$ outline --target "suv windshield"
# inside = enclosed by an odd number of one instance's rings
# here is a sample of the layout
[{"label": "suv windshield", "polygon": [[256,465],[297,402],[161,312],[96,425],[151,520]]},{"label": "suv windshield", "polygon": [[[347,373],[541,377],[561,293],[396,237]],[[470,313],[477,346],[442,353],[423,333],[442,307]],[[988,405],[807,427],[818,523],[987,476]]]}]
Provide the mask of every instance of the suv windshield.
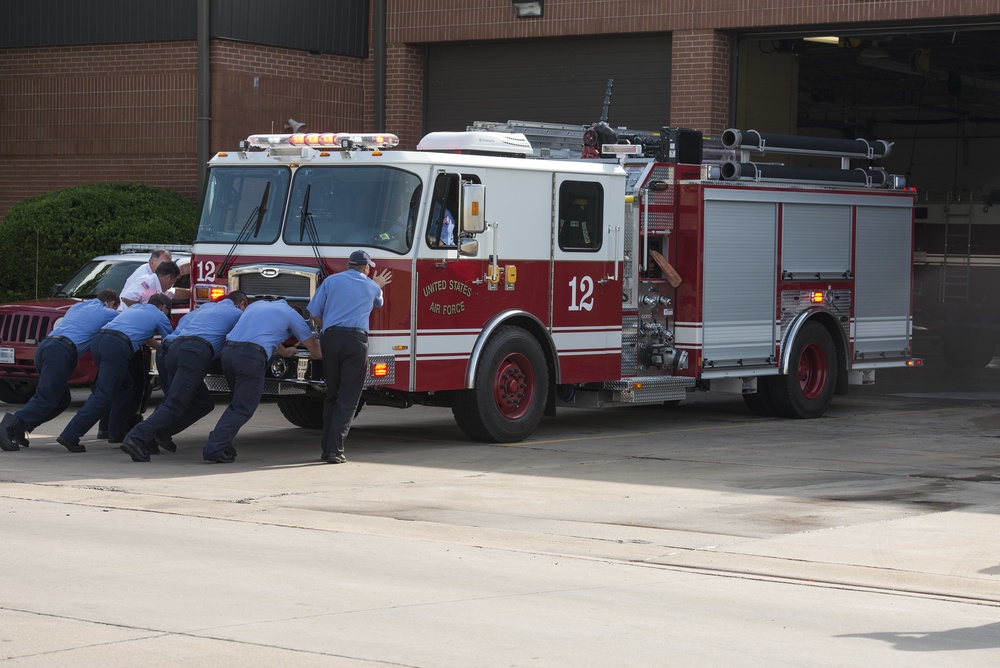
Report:
[{"label": "suv windshield", "polygon": [[285,167],[261,168],[243,168],[219,167],[210,170],[204,203],[197,236],[197,241],[218,242],[273,243],[277,238],[283,212],[290,174],[290,170]]},{"label": "suv windshield", "polygon": [[288,221],[284,234],[285,243],[345,246],[370,246],[404,254],[409,250],[413,237],[413,227],[419,206],[421,180],[415,175],[397,168],[367,166],[339,167],[302,167],[296,172],[289,203]]},{"label": "suv windshield", "polygon": [[95,298],[103,289],[112,289],[118,292],[122,290],[124,283],[132,273],[143,261],[126,261],[91,260],[67,281],[58,292],[52,296],[59,297],[72,297],[82,299],[88,299]]}]

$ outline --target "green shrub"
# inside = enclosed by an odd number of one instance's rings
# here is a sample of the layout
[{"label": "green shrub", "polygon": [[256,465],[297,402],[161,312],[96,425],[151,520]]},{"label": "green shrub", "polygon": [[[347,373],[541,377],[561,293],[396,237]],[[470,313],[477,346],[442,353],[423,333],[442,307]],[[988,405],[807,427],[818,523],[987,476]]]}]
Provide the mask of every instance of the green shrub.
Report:
[{"label": "green shrub", "polygon": [[37,296],[48,297],[52,284],[63,283],[92,256],[117,253],[122,243],[190,244],[196,233],[198,214],[196,206],[173,191],[136,184],[95,184],[64,189],[25,199],[11,208],[0,226],[0,302],[35,297],[37,268]]}]

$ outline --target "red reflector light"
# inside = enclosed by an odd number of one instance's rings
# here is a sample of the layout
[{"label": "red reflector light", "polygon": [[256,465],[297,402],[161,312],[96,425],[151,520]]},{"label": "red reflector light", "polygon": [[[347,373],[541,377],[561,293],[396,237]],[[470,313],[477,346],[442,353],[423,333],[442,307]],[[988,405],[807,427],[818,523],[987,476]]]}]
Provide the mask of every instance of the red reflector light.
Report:
[{"label": "red reflector light", "polygon": [[227,289],[223,286],[217,286],[211,288],[209,292],[209,296],[210,300],[214,302],[223,299],[227,294]]},{"label": "red reflector light", "polygon": [[388,374],[388,363],[377,363],[373,365],[372,372],[373,377],[386,377]]}]

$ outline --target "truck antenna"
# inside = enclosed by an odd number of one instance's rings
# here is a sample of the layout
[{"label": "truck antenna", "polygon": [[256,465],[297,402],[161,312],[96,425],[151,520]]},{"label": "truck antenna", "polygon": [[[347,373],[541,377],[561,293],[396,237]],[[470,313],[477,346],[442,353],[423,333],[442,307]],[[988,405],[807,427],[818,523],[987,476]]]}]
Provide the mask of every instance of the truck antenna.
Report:
[{"label": "truck antenna", "polygon": [[607,123],[609,119],[609,111],[611,102],[613,83],[613,79],[608,78],[607,84],[600,122]]},{"label": "truck antenna", "polygon": [[601,145],[618,143],[616,133],[610,127],[608,123],[613,84],[613,79],[608,79],[601,119],[585,130],[583,138],[583,149],[581,158],[588,159],[601,158]]}]

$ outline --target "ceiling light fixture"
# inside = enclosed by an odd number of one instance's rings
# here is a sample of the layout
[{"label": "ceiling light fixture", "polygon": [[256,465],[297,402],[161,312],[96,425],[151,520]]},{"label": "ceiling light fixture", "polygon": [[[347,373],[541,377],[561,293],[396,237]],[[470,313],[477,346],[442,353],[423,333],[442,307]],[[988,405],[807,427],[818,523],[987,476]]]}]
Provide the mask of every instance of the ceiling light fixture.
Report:
[{"label": "ceiling light fixture", "polygon": [[518,18],[535,18],[543,16],[543,0],[512,0],[515,13]]}]

